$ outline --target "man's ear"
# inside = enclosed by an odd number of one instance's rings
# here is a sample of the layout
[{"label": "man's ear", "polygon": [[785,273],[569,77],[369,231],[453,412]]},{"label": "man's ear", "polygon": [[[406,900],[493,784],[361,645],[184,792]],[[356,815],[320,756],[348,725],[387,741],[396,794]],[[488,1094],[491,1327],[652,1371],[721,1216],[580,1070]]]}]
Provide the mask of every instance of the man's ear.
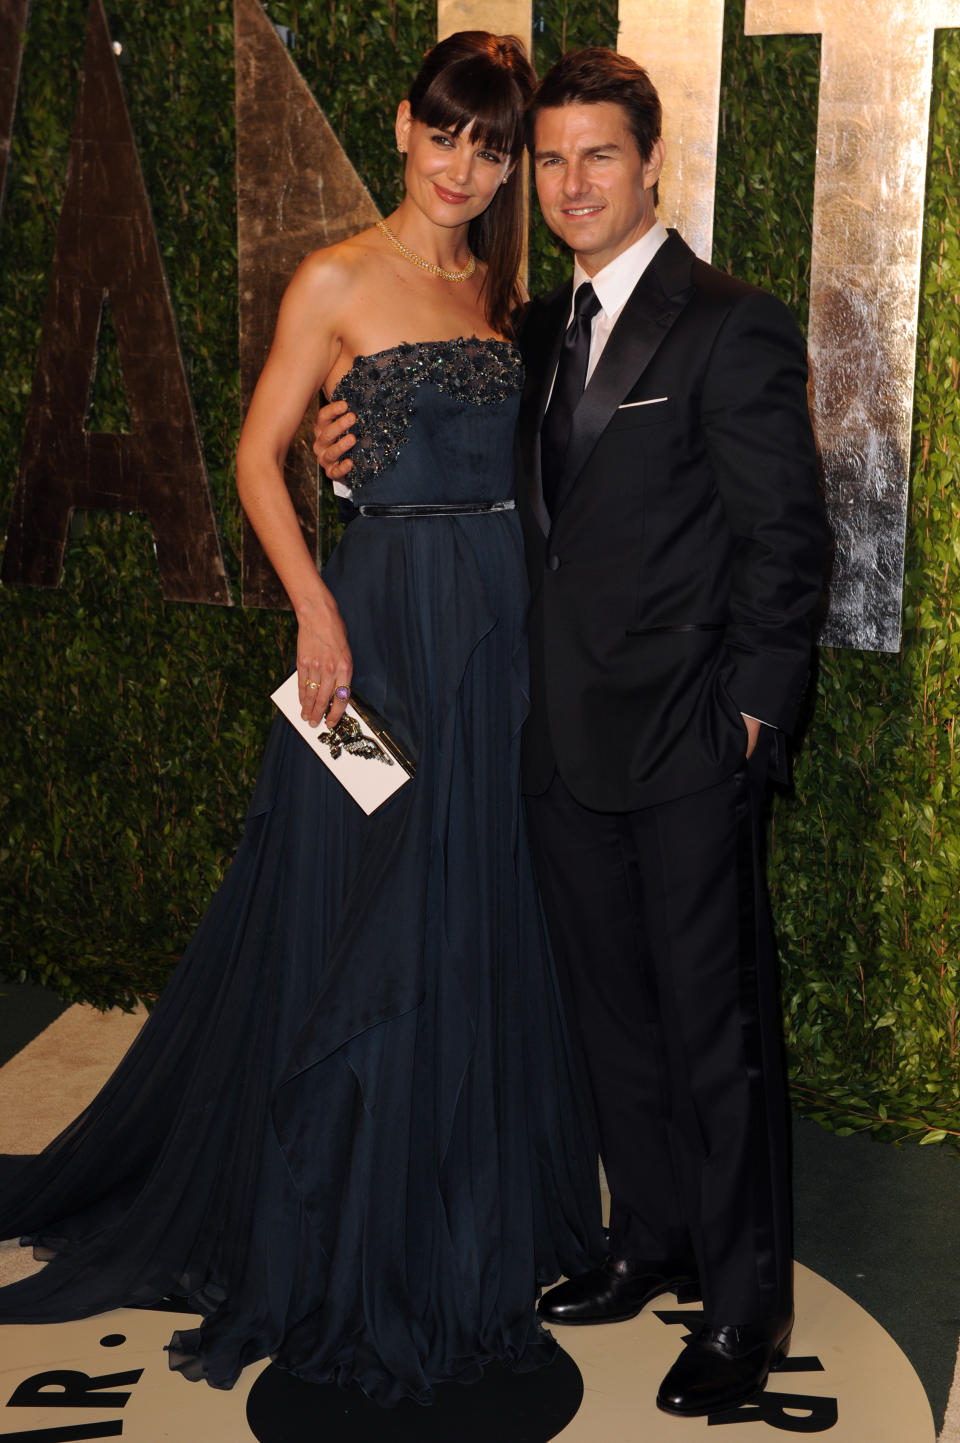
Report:
[{"label": "man's ear", "polygon": [[400,102],[398,107],[395,126],[397,150],[404,154],[408,148],[410,130],[412,123],[412,115],[409,100],[405,99]]},{"label": "man's ear", "polygon": [[649,155],[644,164],[644,189],[650,189],[654,187],[660,178],[666,154],[666,146],[661,136],[653,144]]}]

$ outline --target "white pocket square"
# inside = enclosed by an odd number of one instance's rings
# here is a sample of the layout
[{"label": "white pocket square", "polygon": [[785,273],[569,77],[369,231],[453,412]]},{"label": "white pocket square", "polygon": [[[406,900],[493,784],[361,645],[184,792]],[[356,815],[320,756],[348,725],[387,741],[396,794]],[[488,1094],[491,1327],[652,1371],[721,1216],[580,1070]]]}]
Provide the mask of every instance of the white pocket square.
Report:
[{"label": "white pocket square", "polygon": [[626,409],[657,404],[665,402],[670,398],[666,396],[661,397],[621,404],[617,409]]}]

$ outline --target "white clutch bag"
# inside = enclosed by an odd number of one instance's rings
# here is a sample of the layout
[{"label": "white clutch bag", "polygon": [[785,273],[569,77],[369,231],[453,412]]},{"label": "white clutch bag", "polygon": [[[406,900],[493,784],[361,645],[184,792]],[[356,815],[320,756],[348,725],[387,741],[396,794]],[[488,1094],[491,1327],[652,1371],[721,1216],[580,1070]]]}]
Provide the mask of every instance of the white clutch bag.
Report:
[{"label": "white clutch bag", "polygon": [[415,766],[378,714],[356,695],[352,696],[341,719],[333,729],[327,729],[324,722],[314,727],[301,718],[297,673],[293,673],[272,695],[271,699],[315,753],[367,815],[373,813],[413,777]]}]

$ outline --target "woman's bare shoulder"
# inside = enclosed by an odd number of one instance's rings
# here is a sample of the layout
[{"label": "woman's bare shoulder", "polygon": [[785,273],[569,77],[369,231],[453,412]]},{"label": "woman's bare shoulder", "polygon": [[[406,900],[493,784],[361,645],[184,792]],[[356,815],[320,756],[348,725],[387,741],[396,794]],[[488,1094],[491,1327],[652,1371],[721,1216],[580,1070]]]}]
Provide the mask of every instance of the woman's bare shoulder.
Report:
[{"label": "woman's bare shoulder", "polygon": [[370,262],[377,252],[375,228],[370,228],[345,240],[309,253],[300,264],[291,282],[301,291],[320,300],[326,305],[334,299],[341,303],[350,299],[351,295],[366,278]]}]

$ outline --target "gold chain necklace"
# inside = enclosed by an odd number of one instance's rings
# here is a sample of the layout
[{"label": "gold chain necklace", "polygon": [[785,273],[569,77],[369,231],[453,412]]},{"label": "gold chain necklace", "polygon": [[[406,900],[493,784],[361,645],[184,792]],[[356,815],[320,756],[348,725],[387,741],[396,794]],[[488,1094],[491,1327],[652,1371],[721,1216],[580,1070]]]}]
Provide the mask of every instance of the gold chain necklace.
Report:
[{"label": "gold chain necklace", "polygon": [[381,232],[406,259],[428,272],[448,281],[459,282],[465,281],[473,275],[476,268],[476,257],[471,253],[466,267],[461,271],[449,271],[425,260],[407,247],[394,235],[383,220],[377,220],[376,225]]}]

